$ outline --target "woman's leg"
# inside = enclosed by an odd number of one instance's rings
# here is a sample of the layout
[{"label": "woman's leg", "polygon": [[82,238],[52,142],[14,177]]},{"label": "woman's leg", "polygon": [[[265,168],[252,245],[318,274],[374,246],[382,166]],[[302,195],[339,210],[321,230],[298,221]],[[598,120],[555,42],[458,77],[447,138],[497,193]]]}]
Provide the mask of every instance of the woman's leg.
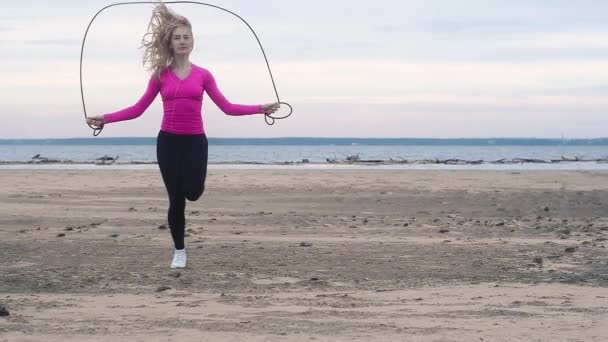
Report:
[{"label": "woman's leg", "polygon": [[205,134],[200,135],[189,136],[189,143],[184,152],[185,153],[181,170],[182,174],[181,181],[182,191],[186,198],[191,201],[195,201],[198,200],[204,191],[207,171],[208,155],[208,142]]},{"label": "woman's leg", "polygon": [[161,131],[158,136],[157,143],[157,157],[158,163],[169,198],[168,221],[175,248],[180,250],[185,248],[184,238],[185,230],[185,197],[182,185],[182,178],[183,142],[179,136]]}]

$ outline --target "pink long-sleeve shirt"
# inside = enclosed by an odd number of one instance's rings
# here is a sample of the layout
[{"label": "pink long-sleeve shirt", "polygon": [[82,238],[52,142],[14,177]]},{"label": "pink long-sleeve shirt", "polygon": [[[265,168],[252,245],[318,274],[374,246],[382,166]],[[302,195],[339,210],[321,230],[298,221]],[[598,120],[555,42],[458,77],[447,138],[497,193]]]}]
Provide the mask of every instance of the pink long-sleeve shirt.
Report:
[{"label": "pink long-sleeve shirt", "polygon": [[160,91],[163,102],[163,117],[161,130],[179,134],[200,134],[205,133],[202,117],[202,109],[203,93],[207,92],[212,100],[226,115],[245,115],[263,113],[263,105],[243,105],[230,103],[218,89],[215,79],[209,71],[192,63],[191,72],[183,79],[179,78],[169,66],[160,72],[160,79],[153,75],[150,79],[146,91],[136,104],[113,113],[103,114],[104,122],[109,123],[137,118],[145,112]]}]

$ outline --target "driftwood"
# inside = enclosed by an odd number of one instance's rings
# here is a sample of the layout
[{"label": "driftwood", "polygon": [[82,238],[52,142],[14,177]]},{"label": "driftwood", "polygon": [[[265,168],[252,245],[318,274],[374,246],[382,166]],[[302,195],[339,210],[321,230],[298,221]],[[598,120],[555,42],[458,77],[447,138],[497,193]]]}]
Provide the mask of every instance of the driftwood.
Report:
[{"label": "driftwood", "polygon": [[442,160],[436,159],[436,163],[439,164],[459,165],[474,164],[482,164],[484,160],[475,160],[471,161],[458,159],[450,159]]},{"label": "driftwood", "polygon": [[[562,156],[561,159],[553,159],[547,160],[531,158],[518,158],[508,159],[504,158],[492,161],[480,160],[466,160],[454,158],[446,159],[432,159],[410,160],[400,157],[397,159],[390,158],[386,160],[382,159],[362,159],[359,154],[347,156],[345,159],[331,158],[326,158],[326,163],[335,164],[385,165],[408,164],[410,165],[425,164],[464,165],[475,165],[487,163],[492,164],[511,164],[534,163],[544,164],[550,163],[587,162],[608,163],[608,157],[603,158],[589,159],[581,158],[577,156],[573,157],[568,157]],[[36,154],[28,161],[18,162],[0,161],[0,165],[9,164],[53,163],[70,164],[86,164],[109,165],[114,164],[120,156],[112,157],[105,155],[92,161],[87,161],[83,162],[79,161],[52,159]],[[216,164],[275,165],[286,165],[311,163],[309,159],[302,159],[301,161],[267,162],[244,161],[224,162],[216,162]],[[122,162],[125,164],[156,164],[156,161],[142,161],[132,160]]]},{"label": "driftwood", "polygon": [[572,158],[563,157],[559,160],[548,160],[529,158],[514,158],[509,160],[504,158],[499,160],[492,161],[476,160],[450,159],[440,160],[442,159],[430,159],[414,160],[408,161],[407,159],[401,158],[398,160],[391,158],[387,160],[371,159],[368,160],[359,158],[359,155],[351,155],[344,159],[330,158],[326,158],[326,163],[337,164],[434,164],[457,165],[476,165],[485,163],[502,164],[535,163],[577,162],[599,162],[604,163],[608,162],[608,158],[598,159],[582,159],[578,157]]},{"label": "driftwood", "polygon": [[60,163],[64,161],[56,159],[52,159],[45,157],[43,157],[39,154],[35,154],[37,155],[33,156],[30,162],[31,163]]},{"label": "driftwood", "polygon": [[511,161],[514,163],[548,163],[547,161],[539,159],[520,158],[515,158]]},{"label": "driftwood", "polygon": [[552,162],[607,162],[608,160],[608,158],[600,159],[585,159],[577,157],[571,158],[569,158],[562,156],[560,160],[552,160]]},{"label": "driftwood", "polygon": [[116,162],[117,159],[118,161],[119,156],[113,157],[109,157],[111,156],[104,155],[104,156],[97,158],[96,159],[96,164],[106,165],[110,165]]}]

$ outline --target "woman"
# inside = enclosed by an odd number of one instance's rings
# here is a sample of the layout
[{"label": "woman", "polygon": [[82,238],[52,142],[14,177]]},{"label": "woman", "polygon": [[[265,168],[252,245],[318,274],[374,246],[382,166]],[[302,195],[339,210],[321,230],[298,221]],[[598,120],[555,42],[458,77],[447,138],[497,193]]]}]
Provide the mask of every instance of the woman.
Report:
[{"label": "woman", "polygon": [[160,131],[157,140],[157,159],[169,199],[168,220],[175,249],[170,268],[185,268],[187,261],[184,241],[185,225],[185,208],[186,200],[195,201],[203,194],[207,168],[207,154],[208,145],[201,114],[203,95],[205,91],[216,105],[227,115],[272,114],[279,108],[279,103],[271,103],[263,105],[242,105],[230,103],[220,92],[212,75],[209,71],[190,62],[189,57],[193,49],[192,27],[188,19],[173,12],[162,3],[155,7],[148,29],[142,41],[144,49],[144,63],[152,73],[148,86],[144,94],[135,105],[113,113],[89,117],[88,121],[92,126],[100,127],[109,123],[133,119],[140,116],[151,104],[159,92],[162,97],[164,114]]}]

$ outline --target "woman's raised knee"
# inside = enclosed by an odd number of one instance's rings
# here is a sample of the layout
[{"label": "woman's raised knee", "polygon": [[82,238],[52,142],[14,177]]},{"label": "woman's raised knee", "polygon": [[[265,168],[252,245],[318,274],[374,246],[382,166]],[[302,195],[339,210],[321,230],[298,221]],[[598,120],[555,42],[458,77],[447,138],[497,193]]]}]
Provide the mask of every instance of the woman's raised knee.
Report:
[{"label": "woman's raised knee", "polygon": [[195,201],[199,199],[203,193],[204,191],[204,186],[197,191],[195,192],[186,192],[185,195],[186,199],[187,199],[190,201]]}]

